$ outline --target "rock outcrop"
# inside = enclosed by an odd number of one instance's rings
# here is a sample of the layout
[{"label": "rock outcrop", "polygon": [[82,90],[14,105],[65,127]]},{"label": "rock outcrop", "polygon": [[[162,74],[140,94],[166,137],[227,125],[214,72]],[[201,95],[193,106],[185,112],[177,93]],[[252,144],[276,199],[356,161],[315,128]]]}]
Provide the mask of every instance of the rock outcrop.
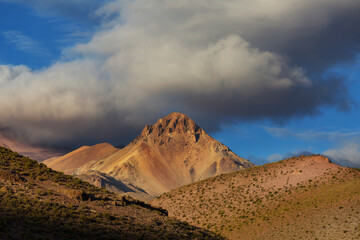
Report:
[{"label": "rock outcrop", "polygon": [[[179,113],[173,113],[161,119],[160,119],[153,125],[147,125],[139,136],[127,146],[101,159],[91,160],[89,155],[87,159],[72,157],[71,159],[72,165],[64,155],[61,161],[57,160],[57,165],[47,164],[58,170],[67,172],[69,168],[74,175],[91,175],[95,172],[100,172],[120,181],[125,184],[138,188],[150,195],[155,196],[175,188],[216,175],[254,166],[251,162],[234,154],[229,148],[214,139],[209,135],[192,120],[186,115]],[[82,149],[80,149],[67,155],[69,156],[81,156],[76,153]],[[74,170],[75,164],[78,168]]]}]

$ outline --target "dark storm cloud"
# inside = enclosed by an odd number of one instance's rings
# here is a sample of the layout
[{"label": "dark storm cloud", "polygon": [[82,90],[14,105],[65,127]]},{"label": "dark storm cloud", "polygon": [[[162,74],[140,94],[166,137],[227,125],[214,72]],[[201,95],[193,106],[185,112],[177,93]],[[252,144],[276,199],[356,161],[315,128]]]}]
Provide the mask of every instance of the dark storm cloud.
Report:
[{"label": "dark storm cloud", "polygon": [[[205,114],[215,111],[231,118],[245,120],[252,120],[269,118],[275,121],[281,122],[292,117],[300,117],[319,114],[319,110],[316,106],[336,106],[342,110],[346,110],[349,105],[347,97],[347,92],[344,88],[342,80],[338,79],[332,79],[325,82],[317,82],[310,86],[294,86],[288,89],[270,89],[265,87],[254,94],[245,94],[237,89],[223,91],[219,91],[215,94],[210,96],[206,94],[184,94],[182,97],[185,105],[190,109],[194,109],[194,113],[199,112]],[[334,91],[341,89],[340,94],[334,94]]]},{"label": "dark storm cloud", "polygon": [[100,7],[98,1],[41,1],[33,0],[26,3],[32,3],[41,11],[50,13],[58,11],[67,16],[80,16],[85,19],[100,18],[103,24],[88,43],[76,45],[65,52],[74,56],[71,62],[58,62],[49,68],[34,72],[23,66],[0,66],[0,123],[27,135],[34,141],[71,146],[102,141],[111,141],[116,144],[126,143],[140,131],[142,127],[173,111],[178,111],[186,113],[204,127],[210,130],[216,129],[223,123],[234,120],[249,120],[268,119],[276,121],[286,121],[291,118],[317,114],[324,105],[344,110],[349,107],[349,100],[343,80],[329,76],[325,79],[321,77],[322,72],[335,63],[353,59],[359,46],[359,31],[356,27],[360,18],[356,13],[360,6],[360,2],[356,0],[303,0],[236,1],[210,0],[186,1],[159,0],[111,1]]},{"label": "dark storm cloud", "polygon": [[[351,8],[340,8],[325,19],[319,20],[323,22],[319,27],[318,22],[307,22],[303,25],[295,25],[292,29],[288,29],[288,26],[281,25],[275,25],[267,26],[261,31],[249,36],[249,41],[262,49],[276,52],[287,57],[290,63],[295,64],[304,68],[311,74],[316,73],[321,73],[332,65],[341,62],[348,62],[353,60],[360,51],[360,30],[358,27],[360,23],[360,7],[358,3]],[[323,6],[310,10],[314,12],[319,11],[321,17],[321,7],[325,7],[325,2]]]}]

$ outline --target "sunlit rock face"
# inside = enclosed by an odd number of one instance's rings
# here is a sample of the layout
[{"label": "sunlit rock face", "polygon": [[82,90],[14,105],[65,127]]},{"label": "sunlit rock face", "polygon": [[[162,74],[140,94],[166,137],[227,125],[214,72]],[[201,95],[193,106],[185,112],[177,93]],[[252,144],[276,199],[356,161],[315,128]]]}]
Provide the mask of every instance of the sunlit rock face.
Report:
[{"label": "sunlit rock face", "polygon": [[[209,135],[192,120],[186,115],[179,113],[172,113],[167,116],[158,120],[154,125],[147,125],[139,136],[127,146],[114,152],[114,153],[99,159],[92,158],[89,154],[78,155],[79,159],[74,158],[74,153],[67,154],[72,156],[71,173],[78,175],[92,175],[95,171],[103,173],[128,185],[133,189],[139,189],[148,194],[154,196],[186,184],[224,173],[235,171],[240,169],[254,166],[251,162],[234,154],[229,148],[214,139]],[[66,157],[56,165],[48,165],[56,169],[61,165],[61,171],[67,171],[66,166],[60,162],[66,161]],[[82,162],[78,168],[74,170],[73,167],[76,162]],[[83,161],[85,155],[87,156],[87,160]]]}]

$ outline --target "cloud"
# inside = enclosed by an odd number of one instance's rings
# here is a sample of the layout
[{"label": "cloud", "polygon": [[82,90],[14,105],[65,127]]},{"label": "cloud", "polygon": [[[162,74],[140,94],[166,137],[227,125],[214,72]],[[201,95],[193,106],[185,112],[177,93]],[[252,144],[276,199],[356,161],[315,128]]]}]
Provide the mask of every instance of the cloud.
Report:
[{"label": "cloud", "polygon": [[283,159],[283,156],[282,155],[278,153],[275,153],[271,155],[266,158],[266,161],[269,162],[275,162]]},{"label": "cloud", "polygon": [[3,34],[7,41],[15,46],[17,49],[26,53],[35,55],[40,56],[47,56],[50,54],[44,49],[43,49],[39,43],[30,37],[23,34],[22,32],[18,31],[4,31]]},{"label": "cloud", "polygon": [[[321,131],[311,130],[303,132],[295,132],[285,128],[268,127],[264,127],[265,130],[273,136],[279,138],[289,138],[302,139],[308,141],[314,141],[331,142],[335,146],[322,152],[322,154],[330,158],[334,162],[342,166],[355,167],[360,167],[360,130],[356,129],[342,129],[335,131]],[[303,151],[296,153],[288,153],[284,155],[283,159],[289,158],[294,156],[307,155],[311,155],[314,153],[307,151]]]},{"label": "cloud", "polygon": [[[335,35],[325,44],[317,41],[322,34],[334,31],[339,27],[336,23],[341,18],[350,14],[352,18],[344,17],[344,26],[359,25],[360,16],[351,15],[360,5],[357,0],[336,1],[332,0],[279,1],[221,0],[210,1],[206,0],[190,1],[186,0],[170,1],[119,0],[107,2],[100,7],[85,8],[84,12],[102,19],[102,28],[97,31],[89,42],[76,45],[63,52],[73,60],[65,62],[61,61],[42,71],[26,71],[22,74],[12,73],[13,78],[5,77],[0,90],[0,124],[31,136],[33,140],[74,145],[82,142],[113,141],[125,142],[130,140],[142,126],[172,111],[185,112],[207,129],[216,129],[223,123],[234,119],[245,120],[270,119],[276,121],[285,121],[290,118],[317,114],[320,108],[326,106],[336,106],[340,108],[347,106],[347,93],[342,79],[331,78],[321,79],[312,77],[325,66],[329,66],[335,62],[348,59],[351,55],[324,54],[328,52],[357,49],[360,35],[351,35],[357,28],[349,28],[345,40]],[[75,15],[65,9],[70,6],[85,6],[83,1],[52,1],[48,3],[32,0],[37,8],[50,10],[63,3],[66,14]],[[16,72],[14,67],[3,65],[4,72]],[[309,57],[316,53],[322,55],[313,60]],[[322,49],[317,52],[316,46]],[[307,67],[313,64],[314,68]]]},{"label": "cloud", "polygon": [[11,81],[17,78],[21,75],[28,73],[31,73],[31,69],[23,65],[16,66],[12,66],[0,65],[0,87],[2,83],[3,84],[9,84],[10,82]]},{"label": "cloud", "polygon": [[275,137],[280,138],[285,138],[289,137],[306,140],[311,140],[342,141],[350,139],[358,138],[360,138],[360,129],[341,129],[334,131],[328,130],[330,131],[309,130],[301,132],[296,132],[286,128],[274,127],[270,127],[264,126],[263,128],[270,134]]},{"label": "cloud", "polygon": [[8,129],[4,128],[0,128],[0,146],[1,146],[12,149],[12,150],[17,152],[23,155],[31,158],[37,160],[41,161],[49,158],[55,156],[60,156],[69,152],[69,149],[54,149],[50,147],[42,146],[30,145],[26,144],[26,140],[24,138],[23,140],[21,136],[15,136],[13,132]]},{"label": "cloud", "polygon": [[348,142],[350,143],[343,144],[343,146],[338,148],[326,150],[323,154],[327,156],[333,161],[339,164],[344,166],[355,167],[360,168],[360,144],[357,142]]}]

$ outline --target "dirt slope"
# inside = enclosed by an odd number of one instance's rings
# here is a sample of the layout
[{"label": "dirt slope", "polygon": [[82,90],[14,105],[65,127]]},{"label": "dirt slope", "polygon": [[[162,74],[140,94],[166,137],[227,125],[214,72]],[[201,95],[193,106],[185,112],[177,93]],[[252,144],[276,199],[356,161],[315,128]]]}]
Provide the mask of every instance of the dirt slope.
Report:
[{"label": "dirt slope", "polygon": [[201,227],[205,227],[231,239],[360,239],[360,169],[344,168],[332,163],[324,156],[303,156],[274,163],[243,170],[233,173],[221,175],[188,185],[164,194],[150,203],[168,209],[169,215]]},{"label": "dirt slope", "polygon": [[167,217],[167,213],[162,209],[153,207],[145,203],[121,196],[93,186],[80,180],[53,170],[28,158],[23,157],[5,148],[0,147],[0,239],[137,239],[220,239],[222,238],[210,232]]},{"label": "dirt slope", "polygon": [[54,170],[61,171],[67,174],[72,174],[78,168],[89,162],[93,161],[97,161],[104,158],[110,156],[119,150],[111,145],[107,143],[100,143],[102,144],[97,144],[93,146],[84,146],[69,153],[65,155],[60,157],[56,157],[45,160],[43,163]]}]

